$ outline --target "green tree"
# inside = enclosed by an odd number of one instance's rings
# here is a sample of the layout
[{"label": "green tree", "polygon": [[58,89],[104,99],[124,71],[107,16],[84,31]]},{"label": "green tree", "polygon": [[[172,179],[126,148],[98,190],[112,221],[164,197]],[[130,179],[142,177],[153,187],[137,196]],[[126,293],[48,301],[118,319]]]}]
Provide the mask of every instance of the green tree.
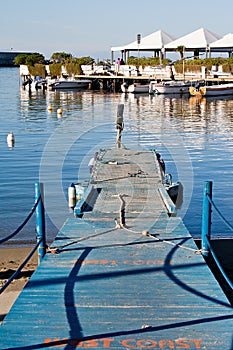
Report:
[{"label": "green tree", "polygon": [[20,65],[25,64],[30,66],[34,66],[36,64],[43,64],[45,60],[45,58],[42,54],[38,53],[24,53],[26,54],[21,54],[15,57],[14,62],[16,65]]},{"label": "green tree", "polygon": [[68,59],[72,58],[72,55],[65,52],[56,52],[54,53],[53,53],[50,59],[50,61],[57,63],[61,63],[66,61]]},{"label": "green tree", "polygon": [[185,46],[181,45],[176,48],[176,52],[179,52],[180,54],[180,59],[182,60],[184,58]]},{"label": "green tree", "polygon": [[26,64],[26,60],[28,56],[28,54],[20,54],[16,56],[14,60],[14,63],[17,65],[22,65]]},{"label": "green tree", "polygon": [[38,53],[32,53],[30,56],[29,54],[26,60],[26,64],[32,66],[34,66],[36,64],[43,64],[45,60],[45,58],[42,54]]},{"label": "green tree", "polygon": [[77,58],[78,63],[81,65],[90,65],[94,63],[95,61],[94,59],[89,56],[85,56],[83,57]]}]

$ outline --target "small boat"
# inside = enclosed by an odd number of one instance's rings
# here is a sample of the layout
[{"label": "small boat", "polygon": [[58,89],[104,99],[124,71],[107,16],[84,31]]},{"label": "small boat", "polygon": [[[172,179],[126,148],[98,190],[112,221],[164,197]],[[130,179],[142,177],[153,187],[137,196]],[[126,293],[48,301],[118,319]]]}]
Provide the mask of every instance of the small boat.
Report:
[{"label": "small boat", "polygon": [[199,97],[206,96],[218,96],[229,95],[233,94],[233,83],[227,83],[225,84],[208,85],[197,87],[190,87],[189,91],[192,96],[201,96]]},{"label": "small boat", "polygon": [[175,182],[172,181],[172,175],[170,174],[165,174],[164,181],[164,186],[169,196],[173,202],[175,205],[176,203],[177,208],[180,208],[181,206],[181,200],[183,196],[182,191],[182,185],[179,181]]},{"label": "small boat", "polygon": [[122,92],[127,93],[148,93],[149,91],[149,84],[138,84],[136,83],[128,85],[127,83],[123,83],[121,86],[121,88]]},{"label": "small boat", "polygon": [[188,94],[189,92],[189,88],[191,87],[192,83],[189,81],[165,81],[159,82],[155,81],[151,81],[149,87],[149,94]]},{"label": "small boat", "polygon": [[72,79],[59,79],[49,83],[49,87],[52,89],[79,89],[88,88],[90,83],[91,83],[91,80],[83,79],[78,80]]}]

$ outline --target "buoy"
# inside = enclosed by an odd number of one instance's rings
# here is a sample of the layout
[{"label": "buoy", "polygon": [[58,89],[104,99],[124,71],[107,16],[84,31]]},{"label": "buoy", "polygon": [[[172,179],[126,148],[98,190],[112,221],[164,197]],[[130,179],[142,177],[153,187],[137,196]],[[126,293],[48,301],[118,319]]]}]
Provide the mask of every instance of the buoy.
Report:
[{"label": "buoy", "polygon": [[13,132],[9,132],[7,136],[7,141],[8,147],[14,147],[15,138]]},{"label": "buoy", "polygon": [[57,111],[58,116],[59,115],[62,115],[63,111],[62,108],[59,108]]},{"label": "buoy", "polygon": [[68,189],[68,204],[70,208],[74,208],[76,204],[76,191],[75,186],[72,182]]},{"label": "buoy", "polygon": [[47,109],[49,112],[52,112],[53,109],[51,105],[49,105]]}]

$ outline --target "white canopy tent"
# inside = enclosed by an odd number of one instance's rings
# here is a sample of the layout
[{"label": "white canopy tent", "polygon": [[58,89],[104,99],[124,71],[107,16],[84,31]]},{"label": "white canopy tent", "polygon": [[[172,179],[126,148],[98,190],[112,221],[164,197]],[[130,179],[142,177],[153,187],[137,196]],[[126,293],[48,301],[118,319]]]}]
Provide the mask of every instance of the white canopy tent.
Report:
[{"label": "white canopy tent", "polygon": [[137,51],[138,53],[142,51],[146,52],[151,51],[153,51],[155,57],[160,55],[164,53],[164,49],[165,45],[173,41],[174,39],[175,38],[166,33],[160,30],[157,31],[147,36],[141,38],[140,43],[136,40],[124,46],[114,47],[111,48],[112,58],[112,62],[114,59],[114,52],[121,52],[121,54],[122,58],[126,61],[127,57],[129,57],[130,53],[130,51]]},{"label": "white canopy tent", "polygon": [[228,33],[220,39],[211,43],[209,46],[210,51],[213,52],[228,52],[229,56],[232,56],[233,50],[233,35],[232,33]]},{"label": "white canopy tent", "polygon": [[121,57],[126,61],[130,54],[130,51],[135,51],[139,53],[152,51],[155,57],[158,56],[163,57],[168,52],[175,52],[179,46],[183,46],[185,52],[193,52],[195,57],[198,57],[200,53],[205,53],[208,58],[212,52],[219,52],[228,53],[231,57],[233,54],[233,34],[231,33],[227,34],[223,37],[220,36],[204,28],[200,28],[196,30],[175,40],[172,36],[163,31],[159,30],[151,34],[141,38],[140,43],[136,40],[126,45],[117,47],[111,47],[112,59],[113,62],[114,58],[114,52],[121,52]]},{"label": "white canopy tent", "polygon": [[199,29],[179,38],[176,40],[171,42],[166,45],[165,46],[165,50],[168,51],[176,51],[178,46],[184,46],[184,51],[192,51],[194,52],[194,56],[199,56],[200,51],[201,52],[206,52],[208,55],[210,44],[220,39],[220,36],[211,32],[204,28]]}]

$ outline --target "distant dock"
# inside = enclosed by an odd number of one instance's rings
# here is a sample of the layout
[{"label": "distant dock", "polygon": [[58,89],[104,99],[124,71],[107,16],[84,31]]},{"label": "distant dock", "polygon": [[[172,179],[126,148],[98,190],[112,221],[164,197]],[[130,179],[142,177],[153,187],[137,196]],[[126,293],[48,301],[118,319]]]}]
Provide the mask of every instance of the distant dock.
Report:
[{"label": "distant dock", "polygon": [[[21,54],[25,54],[25,52],[21,52],[9,51],[10,52],[4,51],[0,51],[0,67],[16,67],[14,60],[17,56]],[[27,54],[29,54],[28,51]]]}]

